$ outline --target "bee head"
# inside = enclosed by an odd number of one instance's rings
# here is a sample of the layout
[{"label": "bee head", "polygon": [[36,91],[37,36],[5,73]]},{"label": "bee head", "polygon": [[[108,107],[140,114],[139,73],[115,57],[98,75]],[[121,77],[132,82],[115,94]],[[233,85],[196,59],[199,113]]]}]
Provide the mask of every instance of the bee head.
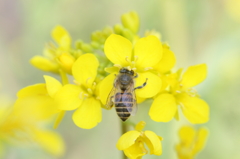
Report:
[{"label": "bee head", "polygon": [[128,74],[132,76],[134,75],[134,71],[133,70],[129,70],[126,68],[121,68],[119,72],[119,73],[123,73]]}]

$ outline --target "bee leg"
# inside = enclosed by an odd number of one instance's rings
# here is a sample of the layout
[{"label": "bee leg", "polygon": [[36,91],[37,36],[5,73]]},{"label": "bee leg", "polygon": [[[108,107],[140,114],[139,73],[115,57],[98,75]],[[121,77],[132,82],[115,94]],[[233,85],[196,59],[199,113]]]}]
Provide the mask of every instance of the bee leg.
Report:
[{"label": "bee leg", "polygon": [[146,80],[143,84],[142,86],[137,86],[139,87],[133,88],[135,89],[133,90],[140,89],[146,86],[148,78],[146,78]]},{"label": "bee leg", "polygon": [[138,76],[137,72],[136,75],[133,77],[135,78],[139,77]]}]

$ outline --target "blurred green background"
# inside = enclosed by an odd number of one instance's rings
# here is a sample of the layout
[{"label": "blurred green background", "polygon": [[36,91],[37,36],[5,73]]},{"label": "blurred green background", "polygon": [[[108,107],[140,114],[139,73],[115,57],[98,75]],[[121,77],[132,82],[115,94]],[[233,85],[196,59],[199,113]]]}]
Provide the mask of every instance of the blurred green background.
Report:
[{"label": "blurred green background", "polygon": [[[43,78],[43,74],[48,74],[30,66],[29,59],[35,55],[41,55],[44,47],[46,43],[52,40],[50,34],[53,28],[59,24],[66,28],[72,36],[73,40],[82,39],[87,42],[90,41],[90,35],[93,31],[101,29],[108,25],[112,26],[117,23],[120,23],[120,16],[124,13],[134,10],[138,12],[141,21],[140,32],[142,36],[147,29],[155,29],[161,33],[163,41],[168,43],[175,54],[177,58],[177,68],[203,63],[207,63],[208,67],[208,76],[206,80],[196,88],[203,99],[207,101],[210,106],[211,114],[209,123],[195,126],[196,127],[204,126],[209,129],[210,135],[205,148],[197,157],[199,159],[205,158],[214,159],[238,159],[240,155],[239,147],[240,145],[240,106],[239,102],[240,86],[240,0],[133,0],[129,1],[125,0],[86,0],[0,0],[0,71],[1,95],[15,99],[17,91],[25,86],[44,82]],[[71,111],[67,114],[57,130],[62,134],[66,144],[66,154],[61,159],[120,159],[121,153],[115,146],[120,134],[120,122],[114,110],[109,111],[103,110],[103,118],[101,123],[96,127],[90,130],[84,130],[75,126],[71,119]],[[163,152],[162,156],[157,156],[147,155],[142,158],[149,159],[176,159],[177,157],[173,147],[178,141],[177,131],[180,126],[187,123],[184,118],[179,122],[174,120],[168,123],[158,123],[151,121],[148,115],[149,106],[140,106],[138,113],[133,119],[135,121],[145,120],[147,123],[146,130],[152,130],[164,138],[163,143]],[[8,149],[6,159],[26,159],[30,158],[41,159],[52,159],[53,157],[41,150],[37,149],[13,148]]]}]

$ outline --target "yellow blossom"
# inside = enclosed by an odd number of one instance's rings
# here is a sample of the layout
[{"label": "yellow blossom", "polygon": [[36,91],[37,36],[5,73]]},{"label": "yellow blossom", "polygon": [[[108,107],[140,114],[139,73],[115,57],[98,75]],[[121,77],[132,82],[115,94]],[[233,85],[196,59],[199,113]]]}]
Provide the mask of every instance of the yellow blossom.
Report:
[{"label": "yellow blossom", "polygon": [[161,43],[158,38],[154,36],[150,36],[143,38],[139,39],[134,45],[127,39],[119,35],[113,34],[105,41],[104,51],[107,58],[115,65],[112,67],[104,69],[111,74],[106,77],[101,83],[100,90],[100,95],[102,103],[105,104],[109,93],[112,88],[115,78],[115,74],[118,74],[119,69],[124,67],[130,69],[128,70],[133,70],[138,77],[136,78],[135,87],[140,86],[148,79],[147,84],[143,89],[137,89],[136,92],[137,97],[144,98],[149,98],[154,96],[158,93],[161,88],[161,80],[158,76],[151,72],[154,66],[161,60],[163,48]]},{"label": "yellow blossom", "polygon": [[[57,111],[51,107],[53,103],[41,94],[38,99],[36,92],[35,94],[33,90],[36,88],[40,88],[38,93],[44,93],[44,88],[42,84],[28,87],[18,93],[19,98],[18,98],[13,107],[0,107],[0,143],[5,143],[11,146],[15,146],[20,145],[25,146],[29,146],[34,143],[36,143],[45,150],[53,155],[58,156],[62,156],[64,152],[64,144],[61,136],[57,133],[51,130],[47,129],[47,124],[52,121],[52,115]],[[2,147],[5,145],[1,145]],[[31,95],[27,94],[30,93]]]},{"label": "yellow blossom", "polygon": [[145,144],[147,146],[150,152],[149,153],[151,156],[152,154],[160,156],[162,153],[162,147],[161,143],[162,137],[161,137],[157,135],[153,132],[148,130],[144,131],[142,131],[146,123],[142,121],[136,125],[135,130],[129,131],[122,135],[118,141],[116,146],[119,150],[123,150],[125,155],[129,158],[132,159],[138,159],[143,158],[141,157],[147,154],[148,154],[148,150],[145,148]]},{"label": "yellow blossom", "polygon": [[194,159],[194,158],[198,152],[199,153],[204,147],[207,139],[208,133],[208,132],[206,128],[201,128],[196,131],[193,127],[188,126],[184,126],[179,130],[179,134],[180,142],[175,146],[178,156],[179,159]]},{"label": "yellow blossom", "polygon": [[209,107],[207,103],[203,100],[199,98],[199,96],[196,91],[192,88],[203,81],[206,77],[207,73],[207,68],[206,64],[199,64],[201,65],[190,66],[186,71],[180,79],[180,71],[174,74],[169,75],[167,80],[170,87],[169,92],[165,91],[166,92],[161,93],[155,98],[153,103],[150,109],[149,114],[152,120],[159,122],[167,122],[171,120],[174,116],[178,117],[178,104],[183,112],[185,116],[191,123],[195,124],[204,123],[209,120]]},{"label": "yellow blossom", "polygon": [[97,58],[92,54],[88,53],[79,57],[73,65],[72,70],[73,76],[75,80],[76,85],[72,84],[67,84],[58,90],[54,98],[57,103],[58,108],[61,110],[73,110],[77,109],[73,114],[72,118],[75,124],[80,127],[86,129],[90,129],[96,126],[100,122],[102,118],[101,113],[101,103],[98,96],[98,86],[96,82],[95,82],[97,74],[97,70],[99,65]]},{"label": "yellow blossom", "polygon": [[176,63],[176,58],[173,52],[171,51],[169,46],[165,44],[163,44],[163,54],[161,60],[153,67],[157,72],[162,74],[169,73],[172,68],[173,68]]},{"label": "yellow blossom", "polygon": [[61,26],[57,26],[53,29],[52,33],[52,37],[55,41],[57,43],[57,47],[52,44],[49,44],[44,50],[44,56],[38,56],[40,55],[35,56],[30,60],[31,64],[41,70],[49,72],[58,73],[59,73],[59,69],[61,69],[66,72],[66,73],[71,74],[71,69],[73,62],[74,64],[75,58],[74,52],[71,48],[71,38],[68,32]]}]

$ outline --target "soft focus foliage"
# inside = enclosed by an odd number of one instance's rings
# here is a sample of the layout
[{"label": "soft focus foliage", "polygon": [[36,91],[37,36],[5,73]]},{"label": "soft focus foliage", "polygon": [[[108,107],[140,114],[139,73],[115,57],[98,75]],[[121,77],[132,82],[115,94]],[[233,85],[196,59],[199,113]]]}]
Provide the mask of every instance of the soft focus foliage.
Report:
[{"label": "soft focus foliage", "polygon": [[[0,114],[0,134],[1,152],[3,156],[5,147],[10,146],[22,147],[25,146],[29,147],[36,144],[43,149],[55,156],[62,156],[64,153],[65,146],[62,138],[59,134],[52,130],[48,128],[49,123],[51,123],[50,113],[55,112],[49,107],[53,104],[50,100],[49,103],[40,103],[47,100],[41,100],[41,97],[37,97],[37,95],[32,95],[36,97],[27,97],[25,90],[22,90],[19,96],[21,96],[12,107],[1,105]],[[32,104],[36,102],[40,102],[39,105]],[[50,109],[51,110],[48,114],[44,113]],[[29,90],[32,88],[26,88]]]},{"label": "soft focus foliage", "polygon": [[189,126],[184,126],[180,128],[179,133],[180,142],[176,145],[176,149],[179,159],[191,159],[195,158],[196,154],[200,152],[204,147],[208,136],[208,130],[205,128],[200,128],[199,130],[195,130],[193,127]]}]

